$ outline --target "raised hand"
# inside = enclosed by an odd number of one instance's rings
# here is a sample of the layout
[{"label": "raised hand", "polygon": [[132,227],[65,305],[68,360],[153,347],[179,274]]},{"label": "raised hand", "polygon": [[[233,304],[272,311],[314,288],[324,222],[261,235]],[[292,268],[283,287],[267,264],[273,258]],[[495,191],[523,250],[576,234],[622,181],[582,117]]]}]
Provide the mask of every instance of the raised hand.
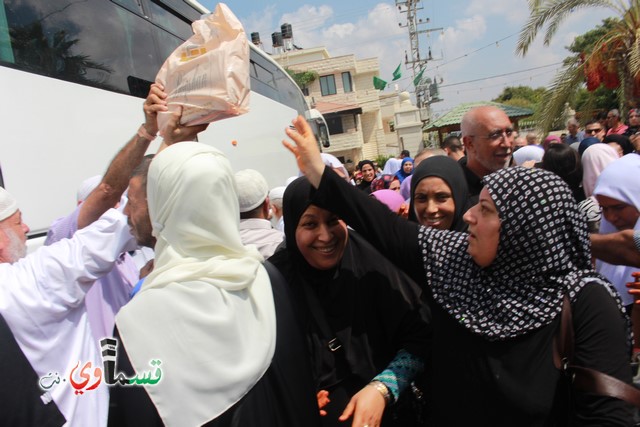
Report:
[{"label": "raised hand", "polygon": [[143,105],[143,109],[145,117],[145,122],[144,127],[150,135],[156,135],[158,131],[157,114],[160,112],[164,112],[168,111],[167,103],[166,99],[167,95],[164,91],[164,87],[159,84],[155,83],[151,85],[149,93]]},{"label": "raised hand", "polygon": [[292,152],[296,158],[299,168],[307,177],[312,185],[317,188],[319,185],[325,166],[320,155],[320,152],[316,138],[308,124],[302,116],[298,116],[292,122],[294,128],[287,128],[285,131],[286,135],[293,140],[294,144],[286,140],[282,141],[284,146]]}]

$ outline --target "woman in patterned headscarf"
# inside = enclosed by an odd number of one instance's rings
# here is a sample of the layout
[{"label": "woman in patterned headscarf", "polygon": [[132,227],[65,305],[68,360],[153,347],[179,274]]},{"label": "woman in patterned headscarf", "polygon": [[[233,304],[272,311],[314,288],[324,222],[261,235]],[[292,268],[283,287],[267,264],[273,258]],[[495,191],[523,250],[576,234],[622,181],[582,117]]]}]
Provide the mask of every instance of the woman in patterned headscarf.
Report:
[{"label": "woman in patterned headscarf", "polygon": [[469,227],[469,233],[433,229],[400,219],[366,197],[360,196],[323,167],[313,135],[301,118],[294,120],[297,129],[285,131],[297,144],[286,143],[317,190],[313,202],[336,213],[404,271],[432,292],[430,302],[434,328],[431,371],[426,373],[431,385],[431,425],[556,425],[570,417],[571,424],[628,425],[632,412],[629,406],[617,399],[574,392],[570,409],[559,386],[562,375],[553,364],[553,343],[558,327],[564,294],[571,299],[575,334],[575,364],[598,370],[630,383],[628,321],[622,309],[618,295],[609,283],[592,269],[587,229],[568,187],[557,175],[540,169],[508,168],[486,176],[479,202],[463,216]]}]

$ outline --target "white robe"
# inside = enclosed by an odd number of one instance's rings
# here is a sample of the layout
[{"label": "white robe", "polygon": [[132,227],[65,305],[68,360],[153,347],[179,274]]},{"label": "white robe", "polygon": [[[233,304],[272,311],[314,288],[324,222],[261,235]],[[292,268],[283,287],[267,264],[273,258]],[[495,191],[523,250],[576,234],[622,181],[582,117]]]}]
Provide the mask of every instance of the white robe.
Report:
[{"label": "white robe", "polygon": [[93,374],[96,367],[103,368],[98,344],[93,337],[84,303],[86,293],[93,282],[110,271],[121,253],[135,248],[135,242],[130,233],[125,216],[112,208],[91,225],[79,231],[70,239],[64,239],[50,246],[42,247],[13,264],[0,264],[0,312],[5,319],[20,347],[39,377],[57,373],[62,380],[46,393],[43,389],[43,399],[52,398],[67,420],[66,426],[106,426],[108,411],[108,389],[103,382],[96,388],[77,395],[69,380],[70,373],[77,363],[81,364],[74,377],[76,381],[80,380],[79,372],[83,365],[91,361],[90,385],[97,381]]}]

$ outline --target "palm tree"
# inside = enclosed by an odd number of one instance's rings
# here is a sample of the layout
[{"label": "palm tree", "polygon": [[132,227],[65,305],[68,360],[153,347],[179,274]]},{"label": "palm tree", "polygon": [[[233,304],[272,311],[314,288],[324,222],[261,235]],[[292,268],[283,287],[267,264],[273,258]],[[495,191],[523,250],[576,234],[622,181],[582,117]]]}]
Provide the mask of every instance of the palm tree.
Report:
[{"label": "palm tree", "polygon": [[602,84],[611,89],[618,88],[617,94],[620,107],[624,113],[640,94],[640,0],[529,0],[530,17],[520,34],[516,52],[524,56],[541,29],[547,27],[544,37],[544,44],[549,45],[558,28],[569,14],[577,9],[592,7],[602,7],[610,9],[618,16],[611,27],[593,46],[590,52],[584,52],[569,57],[564,61],[563,68],[554,79],[549,90],[550,96],[538,119],[539,124],[545,131],[549,130],[562,114],[565,105],[571,98],[579,87],[586,82],[588,91],[593,91]]}]

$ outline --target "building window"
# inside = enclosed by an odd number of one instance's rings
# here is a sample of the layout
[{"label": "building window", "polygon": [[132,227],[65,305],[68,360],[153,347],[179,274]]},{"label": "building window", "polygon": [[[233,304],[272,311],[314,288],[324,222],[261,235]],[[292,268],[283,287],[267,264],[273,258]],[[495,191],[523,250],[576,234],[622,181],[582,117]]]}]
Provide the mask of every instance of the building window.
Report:
[{"label": "building window", "polygon": [[326,76],[321,76],[320,79],[321,92],[322,96],[332,95],[336,95],[336,88],[335,79],[334,75],[330,75]]},{"label": "building window", "polygon": [[301,89],[304,96],[309,96],[309,89],[306,87]]},{"label": "building window", "polygon": [[327,124],[329,130],[329,134],[332,135],[340,134],[344,133],[342,121],[342,117],[336,117],[332,118],[326,118]]},{"label": "building window", "polygon": [[345,93],[352,92],[353,90],[352,86],[352,82],[350,72],[343,72],[342,75],[342,79],[344,91]]}]

